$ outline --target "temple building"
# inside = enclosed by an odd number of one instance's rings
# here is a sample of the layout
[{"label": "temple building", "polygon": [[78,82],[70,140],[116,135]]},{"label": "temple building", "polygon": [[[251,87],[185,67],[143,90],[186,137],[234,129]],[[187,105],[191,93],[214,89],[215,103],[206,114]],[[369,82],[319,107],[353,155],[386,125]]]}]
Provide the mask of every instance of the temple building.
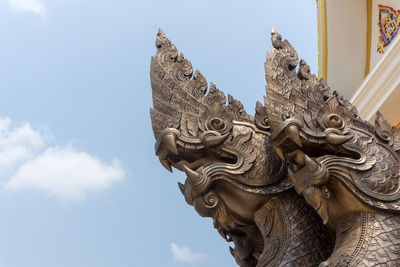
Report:
[{"label": "temple building", "polygon": [[361,117],[372,122],[375,116],[376,111],[380,110],[386,119],[400,130],[400,42],[399,38],[400,20],[400,0],[317,0],[318,24],[318,76],[327,80],[331,88],[338,91],[351,101],[358,109]]}]

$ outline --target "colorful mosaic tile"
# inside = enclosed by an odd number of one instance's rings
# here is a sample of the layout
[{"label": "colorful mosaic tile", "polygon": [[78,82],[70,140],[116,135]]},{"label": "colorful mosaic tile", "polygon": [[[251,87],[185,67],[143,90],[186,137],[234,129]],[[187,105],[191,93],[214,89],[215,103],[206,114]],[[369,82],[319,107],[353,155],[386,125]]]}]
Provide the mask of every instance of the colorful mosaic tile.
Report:
[{"label": "colorful mosaic tile", "polygon": [[399,30],[400,26],[400,10],[395,10],[391,7],[387,6],[378,5],[379,20],[378,24],[379,30],[379,40],[377,50],[379,53],[383,53],[385,48],[394,38],[397,34]]}]

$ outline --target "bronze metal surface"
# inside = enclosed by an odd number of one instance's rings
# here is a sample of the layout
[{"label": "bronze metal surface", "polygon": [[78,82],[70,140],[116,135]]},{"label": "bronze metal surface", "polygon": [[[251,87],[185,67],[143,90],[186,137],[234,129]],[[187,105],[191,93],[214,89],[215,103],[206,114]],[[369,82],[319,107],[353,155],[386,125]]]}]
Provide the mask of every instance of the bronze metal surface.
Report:
[{"label": "bronze metal surface", "polygon": [[276,32],[272,32],[273,49],[268,54],[265,66],[267,82],[265,104],[257,103],[254,117],[247,113],[240,102],[218,90],[214,84],[208,85],[206,80],[198,70],[194,72],[191,64],[165,36],[161,29],[157,35],[156,43],[157,51],[151,62],[150,73],[154,107],[150,110],[153,130],[156,140],[155,151],[161,163],[167,170],[172,171],[172,167],[184,172],[188,178],[179,188],[188,204],[193,206],[200,216],[212,218],[216,229],[224,239],[234,244],[230,251],[239,266],[378,266],[394,266],[400,263],[399,197],[400,193],[399,171],[400,132],[392,127],[378,114],[375,127],[360,119],[355,108],[346,100],[309,72],[309,68],[303,60],[299,62],[297,54],[293,47]]},{"label": "bronze metal surface", "polygon": [[374,126],[360,118],[356,109],[336,91],[332,91],[322,79],[318,80],[315,75],[310,74],[310,70],[304,60],[298,60],[297,53],[288,41],[282,39],[279,33],[273,31],[271,35],[274,48],[268,53],[265,68],[267,80],[265,106],[265,111],[271,132],[270,141],[287,161],[291,162],[288,173],[296,191],[315,209],[323,220],[336,234],[336,243],[332,255],[320,266],[400,266],[400,193],[399,170],[400,132],[388,123],[378,111]]}]

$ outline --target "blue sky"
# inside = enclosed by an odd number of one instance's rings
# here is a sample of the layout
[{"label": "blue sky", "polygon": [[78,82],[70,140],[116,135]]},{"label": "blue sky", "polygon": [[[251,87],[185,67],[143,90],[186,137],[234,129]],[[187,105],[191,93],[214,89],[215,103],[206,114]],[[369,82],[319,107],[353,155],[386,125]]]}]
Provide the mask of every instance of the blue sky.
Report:
[{"label": "blue sky", "polygon": [[160,1],[150,0],[146,1],[118,0],[111,1],[43,0],[0,0],[0,214],[0,267],[94,267],[235,266],[227,244],[213,229],[211,220],[199,217],[192,208],[186,204],[177,187],[177,181],[183,181],[184,175],[176,170],[172,175],[162,167],[154,153],[154,139],[151,129],[149,110],[152,104],[149,71],[150,58],[156,51],[154,43],[158,28],[162,28],[167,36],[204,76],[224,91],[241,100],[248,112],[252,114],[257,100],[262,100],[265,91],[264,64],[266,52],[272,48],[268,37],[270,29],[274,27],[295,46],[299,53],[310,65],[313,71],[317,73],[317,41],[316,4],[314,0],[248,1]]}]

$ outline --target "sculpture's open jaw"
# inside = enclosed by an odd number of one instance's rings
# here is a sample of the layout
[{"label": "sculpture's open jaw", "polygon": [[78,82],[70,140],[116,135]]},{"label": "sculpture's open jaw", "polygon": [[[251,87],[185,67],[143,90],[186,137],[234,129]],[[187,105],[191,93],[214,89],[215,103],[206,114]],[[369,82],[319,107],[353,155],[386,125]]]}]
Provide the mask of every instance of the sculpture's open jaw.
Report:
[{"label": "sculpture's open jaw", "polygon": [[219,162],[232,163],[236,161],[237,159],[235,155],[229,154],[216,147],[224,142],[230,134],[228,133],[222,135],[213,131],[204,132],[197,137],[187,137],[180,134],[180,132],[173,128],[166,128],[157,140],[155,147],[156,153],[159,157],[160,161],[165,168],[171,172],[172,172],[172,166],[182,171],[185,171],[184,167],[195,170],[204,165],[211,162]]},{"label": "sculpture's open jaw", "polygon": [[233,240],[231,235],[225,227],[218,221],[214,220],[214,227],[218,232],[223,239],[227,242],[232,242]]},{"label": "sculpture's open jaw", "polygon": [[246,234],[246,225],[238,225],[236,224],[233,228],[227,227],[228,226],[222,224],[218,221],[214,220],[214,227],[218,232],[223,239],[227,242],[232,242],[234,238],[235,239],[238,239]]},{"label": "sculpture's open jaw", "polygon": [[327,129],[322,132],[314,132],[301,122],[297,123],[297,119],[292,121],[288,120],[283,122],[279,128],[271,135],[270,139],[274,146],[276,152],[282,159],[291,160],[293,159],[293,155],[298,155],[297,151],[301,150],[303,154],[305,154],[312,158],[317,158],[326,155],[336,155],[344,157],[358,158],[358,155],[353,154],[343,147],[342,145],[354,137],[353,134],[348,134],[344,135],[332,128]]}]

